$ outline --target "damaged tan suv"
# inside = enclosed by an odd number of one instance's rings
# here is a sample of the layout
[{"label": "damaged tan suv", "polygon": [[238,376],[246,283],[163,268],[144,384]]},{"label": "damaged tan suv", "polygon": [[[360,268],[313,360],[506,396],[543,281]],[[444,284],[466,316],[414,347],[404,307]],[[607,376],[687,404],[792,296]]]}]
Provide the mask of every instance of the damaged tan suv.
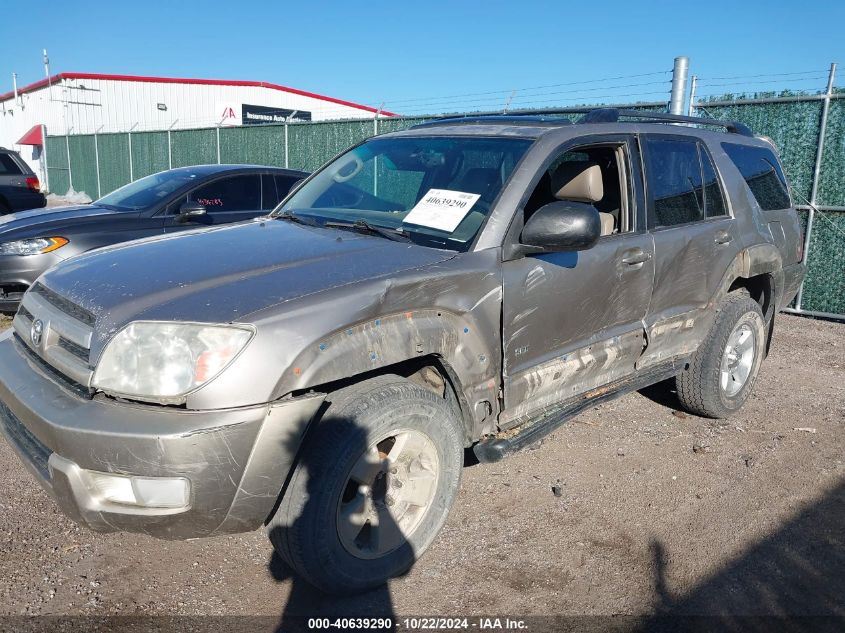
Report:
[{"label": "damaged tan suv", "polygon": [[265,526],[276,550],[304,579],[329,592],[349,592],[371,587],[408,569],[434,540],[458,491],[466,447],[482,461],[494,461],[543,437],[589,405],[656,382],[674,378],[682,404],[700,416],[727,417],[747,400],[767,349],[778,311],[792,299],[804,275],[800,227],[774,147],[738,123],[605,109],[588,112],[577,124],[556,116],[499,116],[441,120],[364,141],[309,177],[269,218],[114,246],[68,260],[47,271],[25,294],[10,330],[0,336],[0,429],[32,473],[70,517],[92,529],[136,531],[174,540],[241,532]]}]

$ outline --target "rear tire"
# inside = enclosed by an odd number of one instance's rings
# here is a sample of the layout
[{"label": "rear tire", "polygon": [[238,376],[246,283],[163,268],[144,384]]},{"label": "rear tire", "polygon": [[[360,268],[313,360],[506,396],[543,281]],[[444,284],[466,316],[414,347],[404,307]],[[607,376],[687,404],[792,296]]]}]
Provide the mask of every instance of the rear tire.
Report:
[{"label": "rear tire", "polygon": [[676,378],[677,393],[682,405],[689,411],[700,416],[718,419],[728,417],[742,406],[749,396],[764,356],[766,347],[765,327],[761,308],[744,290],[729,293],[718,308],[716,318],[707,336],[686,367]]},{"label": "rear tire", "polygon": [[463,458],[463,432],[450,404],[442,397],[397,375],[379,377],[329,394],[330,405],[306,441],[282,501],[267,527],[272,544],[283,560],[307,582],[328,593],[355,593],[384,584],[387,580],[405,573],[433,541],[446,519],[459,488]]}]

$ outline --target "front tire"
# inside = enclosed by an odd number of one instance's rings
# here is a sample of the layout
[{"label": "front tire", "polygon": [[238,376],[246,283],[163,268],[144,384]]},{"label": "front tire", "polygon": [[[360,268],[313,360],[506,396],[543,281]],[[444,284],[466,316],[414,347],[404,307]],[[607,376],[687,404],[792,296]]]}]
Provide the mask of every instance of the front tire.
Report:
[{"label": "front tire", "polygon": [[328,593],[354,593],[370,589],[406,572],[433,541],[446,519],[459,487],[463,456],[462,429],[446,399],[399,376],[382,376],[329,394],[330,405],[307,439],[280,506],[267,527],[272,544],[284,561],[309,583]]},{"label": "front tire", "polygon": [[677,393],[682,404],[689,411],[700,416],[720,419],[728,417],[742,406],[749,396],[764,356],[766,347],[765,327],[761,307],[742,290],[729,293],[719,306],[714,324],[687,366],[676,378]]}]

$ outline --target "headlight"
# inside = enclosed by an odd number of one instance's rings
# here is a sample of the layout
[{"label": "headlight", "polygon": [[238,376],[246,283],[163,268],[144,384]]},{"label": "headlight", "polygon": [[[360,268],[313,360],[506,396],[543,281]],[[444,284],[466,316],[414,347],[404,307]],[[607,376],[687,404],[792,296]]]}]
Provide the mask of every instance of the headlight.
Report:
[{"label": "headlight", "polygon": [[138,321],[126,326],[107,344],[93,376],[92,386],[111,395],[165,404],[180,404],[185,402],[186,395],[219,375],[245,347],[253,335],[253,330],[243,326],[211,325],[204,324]]},{"label": "headlight", "polygon": [[18,255],[25,256],[49,253],[56,250],[69,243],[68,239],[61,237],[49,237],[45,238],[33,238],[4,243],[0,243],[0,255]]}]

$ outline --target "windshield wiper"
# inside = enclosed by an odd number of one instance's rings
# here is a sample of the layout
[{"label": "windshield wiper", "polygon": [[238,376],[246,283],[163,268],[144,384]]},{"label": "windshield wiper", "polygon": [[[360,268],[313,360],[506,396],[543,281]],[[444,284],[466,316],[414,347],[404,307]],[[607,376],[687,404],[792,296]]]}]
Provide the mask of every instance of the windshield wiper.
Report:
[{"label": "windshield wiper", "polygon": [[348,223],[332,221],[327,221],[322,225],[328,228],[337,228],[355,231],[356,232],[382,236],[393,241],[410,242],[411,239],[399,229],[389,229],[371,224],[362,219],[356,219],[353,223]]},{"label": "windshield wiper", "polygon": [[279,219],[286,220],[308,226],[321,226],[319,222],[299,216],[290,211],[284,211],[284,212],[274,215],[269,216],[274,219]]}]

